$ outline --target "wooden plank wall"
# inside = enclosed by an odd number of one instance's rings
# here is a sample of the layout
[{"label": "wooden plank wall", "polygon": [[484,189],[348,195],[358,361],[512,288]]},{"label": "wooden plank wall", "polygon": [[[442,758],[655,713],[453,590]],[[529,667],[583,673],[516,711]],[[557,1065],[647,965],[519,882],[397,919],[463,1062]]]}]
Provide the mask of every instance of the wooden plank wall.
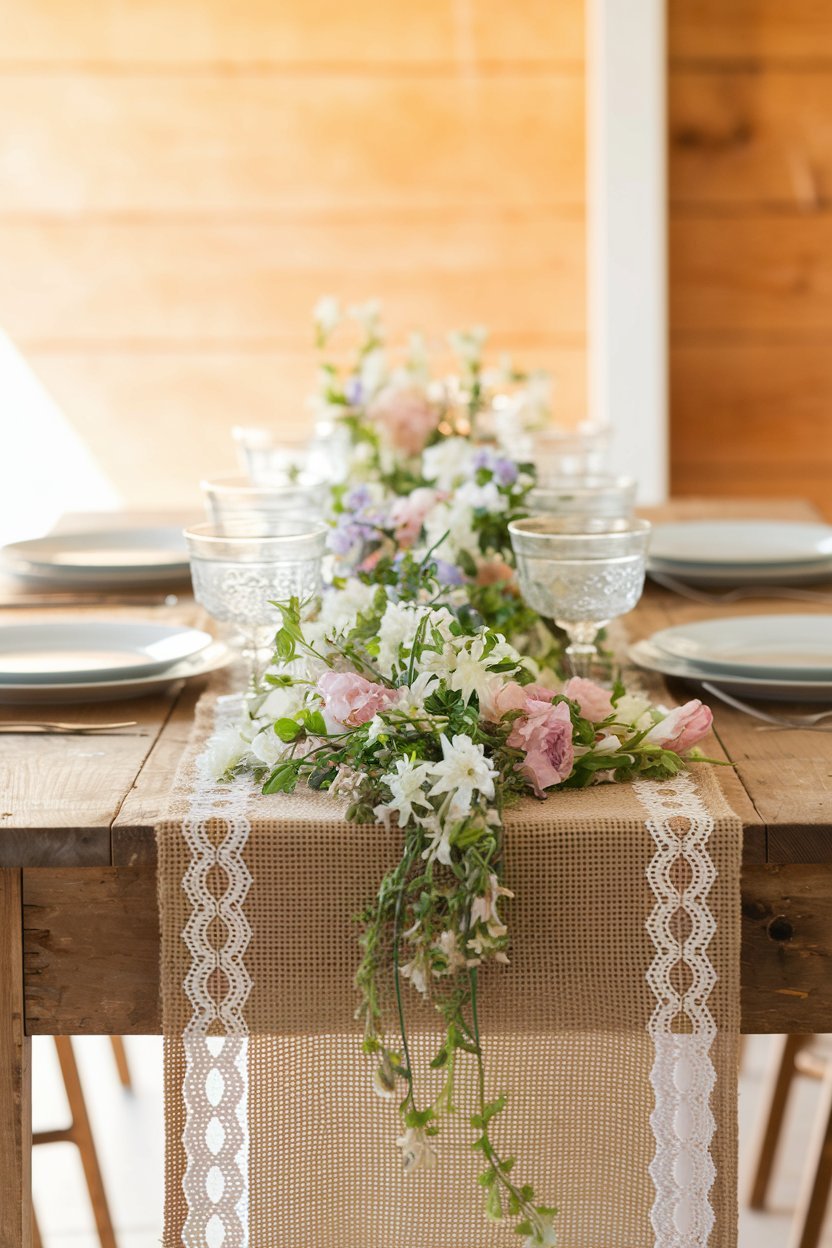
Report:
[{"label": "wooden plank wall", "polygon": [[562,416],[577,420],[585,404],[583,0],[424,0],[401,6],[382,0],[141,0],[4,0],[0,44],[0,322],[130,503],[138,505],[180,500],[199,476],[231,467],[229,428],[234,423],[298,424],[315,373],[308,314],[319,293],[336,290],[353,301],[381,294],[397,332],[420,322],[439,329],[479,320],[492,325],[497,346],[557,372]]},{"label": "wooden plank wall", "polygon": [[807,496],[832,515],[832,34],[832,4],[827,0],[669,0],[672,413],[672,482],[675,493]]}]

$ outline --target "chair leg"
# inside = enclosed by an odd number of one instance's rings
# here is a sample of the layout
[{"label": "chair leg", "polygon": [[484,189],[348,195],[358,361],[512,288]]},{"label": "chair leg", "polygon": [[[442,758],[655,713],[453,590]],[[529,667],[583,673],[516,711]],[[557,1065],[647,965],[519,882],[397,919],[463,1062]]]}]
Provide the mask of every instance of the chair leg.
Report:
[{"label": "chair leg", "polygon": [[32,1216],[32,1240],[33,1248],[43,1248],[43,1246],[38,1224],[36,1216],[33,1209]]},{"label": "chair leg", "polygon": [[132,1078],[123,1037],[119,1036],[111,1036],[110,1039],[115,1062],[120,1082],[125,1089],[133,1091]]},{"label": "chair leg", "polygon": [[817,1248],[821,1236],[832,1176],[832,1064],[825,1071],[821,1084],[814,1124],[804,1171],[803,1180],[788,1248]]},{"label": "chair leg", "polygon": [[806,1037],[797,1035],[774,1036],[775,1049],[767,1072],[761,1100],[764,1107],[763,1114],[752,1153],[754,1159],[748,1188],[747,1203],[752,1210],[764,1208],[791,1084],[795,1076],[795,1055],[806,1042]]},{"label": "chair leg", "polygon": [[71,1137],[78,1147],[92,1205],[101,1248],[117,1248],[107,1200],[71,1038],[67,1036],[60,1036],[55,1039],[72,1120]]}]

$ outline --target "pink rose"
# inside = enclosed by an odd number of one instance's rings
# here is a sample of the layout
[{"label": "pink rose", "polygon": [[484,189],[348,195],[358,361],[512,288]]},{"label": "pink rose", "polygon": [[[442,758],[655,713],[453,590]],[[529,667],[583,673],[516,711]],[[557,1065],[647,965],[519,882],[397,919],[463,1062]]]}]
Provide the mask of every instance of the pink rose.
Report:
[{"label": "pink rose", "polygon": [[324,706],[330,718],[341,725],[354,727],[367,722],[395,701],[396,695],[394,691],[372,682],[353,672],[341,673],[329,670],[320,676],[316,687],[324,700]]},{"label": "pink rose", "polygon": [[713,718],[711,710],[698,699],[694,699],[670,711],[666,717],[651,728],[644,738],[646,742],[683,754],[704,738],[711,729]]},{"label": "pink rose", "polygon": [[391,522],[395,529],[396,540],[400,547],[408,548],[412,546],[420,535],[425,519],[437,502],[437,492],[427,487],[419,487],[406,496],[397,498],[391,509],[390,516]]},{"label": "pink rose", "polygon": [[574,756],[571,719],[568,704],[563,701],[553,706],[551,702],[530,698],[527,704],[526,713],[515,721],[507,741],[510,747],[525,750],[526,756],[520,770],[530,781],[537,796],[544,797],[544,790],[567,779],[572,770]]},{"label": "pink rose", "polygon": [[483,717],[493,723],[497,723],[508,712],[516,710],[526,710],[529,702],[534,700],[551,702],[554,692],[542,686],[533,684],[522,686],[515,682],[503,682],[501,679],[493,691],[489,690],[479,701]]},{"label": "pink rose", "polygon": [[576,676],[571,678],[564,687],[564,695],[579,704],[581,716],[595,723],[600,722],[612,714],[613,710],[610,693],[593,681]]},{"label": "pink rose", "polygon": [[383,389],[368,408],[369,418],[379,425],[394,448],[407,455],[416,455],[423,450],[429,436],[437,428],[438,420],[437,412],[422,388],[417,385],[396,386],[392,385]]}]

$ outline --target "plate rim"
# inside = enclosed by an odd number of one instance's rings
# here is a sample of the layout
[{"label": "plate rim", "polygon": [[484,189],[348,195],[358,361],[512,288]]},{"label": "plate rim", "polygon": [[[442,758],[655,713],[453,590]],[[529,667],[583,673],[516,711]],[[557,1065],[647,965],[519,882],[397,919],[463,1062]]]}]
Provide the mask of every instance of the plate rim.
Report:
[{"label": "plate rim", "polygon": [[708,667],[718,672],[727,672],[738,677],[755,674],[760,677],[785,678],[785,674],[812,680],[819,674],[828,672],[832,682],[832,644],[830,644],[830,658],[828,666],[806,664],[801,667],[782,668],[773,663],[767,664],[748,662],[737,668],[730,660],[711,657],[698,658],[669,649],[659,638],[667,639],[669,635],[679,634],[691,629],[695,630],[703,626],[723,628],[750,622],[792,620],[828,621],[827,628],[832,628],[832,615],[791,612],[772,614],[763,613],[743,616],[710,617],[669,626],[652,633],[648,641],[656,648],[675,660],[701,668]]},{"label": "plate rim", "polygon": [[[129,698],[131,690],[156,686],[160,689],[179,681],[193,679],[221,669],[229,664],[234,658],[234,650],[224,642],[215,639],[212,644],[193,658],[204,660],[201,664],[196,664],[196,670],[177,670],[193,661],[186,658],[165,671],[139,678],[113,681],[81,682],[58,682],[49,685],[35,684],[12,685],[6,684],[0,685],[0,705],[9,704],[4,702],[4,694],[23,694],[35,692],[40,695],[35,701],[47,702],[47,694],[98,692],[105,690],[116,690],[125,694],[125,699]],[[215,655],[208,661],[207,651],[214,651]],[[23,704],[18,699],[11,704]],[[78,696],[77,701],[82,702],[84,697]]]},{"label": "plate rim", "polygon": [[[651,664],[638,662],[633,656],[635,649],[650,645],[650,638],[643,638],[628,645],[627,650],[628,658],[637,666],[649,671],[679,679],[686,679],[698,682],[709,681],[716,684],[740,685],[749,689],[764,686],[775,687],[784,691],[795,691],[811,689],[818,692],[826,692],[832,699],[832,680],[799,680],[741,676],[709,675],[703,672],[670,670]],[[685,666],[685,661],[659,652],[659,658],[666,658],[666,662],[680,667]],[[799,695],[794,701],[800,701]]]},{"label": "plate rim", "polygon": [[694,559],[657,553],[656,541],[661,539],[662,531],[698,527],[713,530],[727,526],[743,527],[750,529],[756,526],[779,530],[799,528],[825,532],[830,544],[830,549],[827,553],[816,549],[804,556],[786,557],[768,561],[768,566],[785,565],[792,567],[798,564],[832,562],[832,526],[821,521],[757,520],[739,518],[735,520],[685,520],[658,522],[654,525],[649,557],[658,559],[666,563],[670,561],[681,567],[690,567],[694,565],[700,567],[725,568],[766,567],[766,561],[746,558],[739,560],[735,557],[704,561],[700,558]]},{"label": "plate rim", "polygon": [[20,673],[10,673],[8,680],[2,666],[3,658],[2,643],[4,633],[15,632],[30,634],[41,630],[51,632],[69,627],[72,631],[85,632],[92,628],[124,632],[133,629],[152,629],[164,634],[156,639],[164,641],[164,635],[194,634],[204,639],[188,653],[172,659],[152,659],[138,668],[146,679],[164,673],[167,669],[192,660],[204,652],[217,640],[204,629],[189,625],[166,624],[160,621],[135,620],[89,620],[73,619],[64,621],[36,620],[25,624],[5,621],[0,623],[0,688],[5,689],[20,687],[54,687],[72,684],[99,684],[108,682],[108,671],[126,671],[124,664],[97,670],[101,673],[97,677],[93,672],[77,669],[75,675],[64,674],[65,678],[58,681],[54,680],[55,673],[31,673],[24,679],[15,679]]}]

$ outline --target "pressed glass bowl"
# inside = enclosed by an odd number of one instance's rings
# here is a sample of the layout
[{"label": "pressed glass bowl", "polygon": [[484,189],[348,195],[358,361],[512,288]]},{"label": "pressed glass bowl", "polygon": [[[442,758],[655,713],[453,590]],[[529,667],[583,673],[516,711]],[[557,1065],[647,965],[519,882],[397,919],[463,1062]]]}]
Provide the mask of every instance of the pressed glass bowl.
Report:
[{"label": "pressed glass bowl", "polygon": [[518,579],[524,600],[543,617],[554,620],[570,637],[567,653],[575,670],[582,674],[596,656],[595,639],[601,626],[633,609],[642,594],[651,526],[646,520],[618,518],[572,517],[542,515],[511,522],[509,530],[517,565]]},{"label": "pressed glass bowl", "polygon": [[538,486],[530,491],[527,501],[529,512],[533,515],[585,516],[607,518],[627,518],[632,516],[635,507],[637,484],[633,478],[624,476],[600,475],[565,477],[551,480],[548,485]]},{"label": "pressed glass bowl", "polygon": [[311,477],[304,471],[293,484],[255,484],[242,477],[231,477],[205,480],[201,484],[209,517],[216,527],[226,534],[267,531],[288,516],[307,517],[311,520],[321,520],[328,489],[326,482]]}]

